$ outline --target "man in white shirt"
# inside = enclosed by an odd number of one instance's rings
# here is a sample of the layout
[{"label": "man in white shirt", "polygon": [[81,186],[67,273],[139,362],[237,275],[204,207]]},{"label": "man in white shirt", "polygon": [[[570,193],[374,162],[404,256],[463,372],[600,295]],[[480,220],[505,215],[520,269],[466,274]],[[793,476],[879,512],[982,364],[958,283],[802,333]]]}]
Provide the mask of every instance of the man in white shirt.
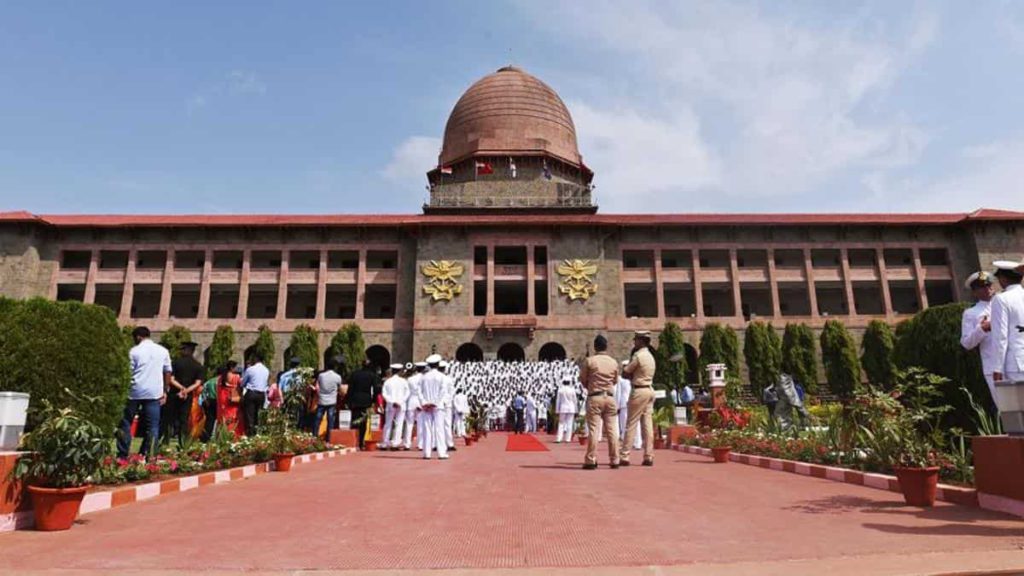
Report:
[{"label": "man in white shirt", "polygon": [[426,359],[428,367],[427,372],[423,374],[419,382],[420,397],[422,413],[422,442],[423,458],[430,460],[433,449],[436,447],[439,459],[444,460],[448,459],[447,446],[445,439],[443,415],[442,407],[447,393],[447,377],[438,369],[442,359],[438,354],[433,354]]},{"label": "man in white shirt", "polygon": [[578,405],[578,397],[575,388],[572,386],[573,380],[568,377],[564,377],[557,392],[556,401],[556,411],[558,414],[558,426],[556,438],[556,443],[567,442],[571,441],[573,432]]},{"label": "man in white shirt", "polygon": [[995,396],[995,389],[993,383],[993,374],[1000,366],[996,357],[995,341],[991,336],[991,301],[994,295],[994,288],[992,284],[993,276],[983,270],[972,274],[966,279],[965,286],[976,300],[975,305],[965,310],[962,316],[962,325],[960,343],[964,349],[970,350],[975,348],[979,349],[984,377],[994,400]]},{"label": "man in white shirt", "polygon": [[259,420],[259,414],[263,409],[266,403],[269,387],[270,371],[263,363],[264,359],[261,352],[257,351],[251,355],[252,364],[246,368],[240,385],[243,391],[242,407],[245,424],[245,436],[256,436]]},{"label": "man in white shirt", "polygon": [[997,268],[995,275],[1004,290],[991,299],[991,337],[994,341],[996,368],[993,374],[993,381],[997,384],[1002,381],[1015,382],[1024,381],[1024,289],[1021,285],[1024,262],[998,261],[994,263]]},{"label": "man in white shirt", "polygon": [[423,432],[422,415],[419,382],[427,368],[426,362],[416,362],[414,366],[415,371],[407,380],[409,386],[410,394],[406,406],[405,419],[406,419],[403,443],[403,450],[409,450],[411,447],[414,425],[416,430],[418,445],[418,449],[422,450],[423,446]]},{"label": "man in white shirt", "polygon": [[385,404],[385,425],[382,437],[382,449],[397,450],[401,442],[402,424],[406,404],[408,400],[409,392],[408,382],[402,376],[403,364],[397,363],[390,366],[390,376],[384,383],[382,387],[382,394]]},{"label": "man in white shirt", "polygon": [[[628,403],[632,387],[630,380],[620,372],[620,374],[615,391],[615,398],[618,408],[618,412],[619,432],[620,442],[624,442],[627,430],[628,410]],[[639,450],[642,446],[642,439],[640,431],[640,423],[636,423],[636,432],[634,442],[634,449]],[[623,369],[629,364],[629,361],[623,361],[621,365]]]},{"label": "man in white shirt", "polygon": [[147,457],[153,444],[159,436],[161,406],[166,402],[166,390],[171,384],[172,364],[168,350],[152,341],[150,331],[147,327],[141,326],[133,330],[132,335],[135,345],[129,352],[131,372],[131,385],[128,398],[123,415],[117,440],[118,458],[128,458],[132,441],[131,426],[137,414],[141,412],[144,434],[139,453]]}]

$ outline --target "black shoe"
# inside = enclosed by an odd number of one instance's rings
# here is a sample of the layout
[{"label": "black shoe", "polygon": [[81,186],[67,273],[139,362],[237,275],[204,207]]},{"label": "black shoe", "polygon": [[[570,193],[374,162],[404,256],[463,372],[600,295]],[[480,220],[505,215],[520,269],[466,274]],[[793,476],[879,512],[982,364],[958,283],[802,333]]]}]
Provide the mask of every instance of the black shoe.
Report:
[{"label": "black shoe", "polygon": [[598,468],[597,464],[592,464],[587,463],[583,464],[583,469],[586,470],[595,470]]},{"label": "black shoe", "polygon": [[452,451],[457,451],[457,448],[454,446],[452,446],[447,448],[449,449],[447,450]]},{"label": "black shoe", "polygon": [[619,463],[620,466],[626,467],[630,466],[630,462],[627,460],[620,460]]},{"label": "black shoe", "polygon": [[642,462],[642,466],[654,467],[653,466],[654,464],[653,460],[645,460]]},{"label": "black shoe", "polygon": [[610,464],[610,468],[613,469],[617,469],[621,466],[620,465],[616,463],[617,464]]}]

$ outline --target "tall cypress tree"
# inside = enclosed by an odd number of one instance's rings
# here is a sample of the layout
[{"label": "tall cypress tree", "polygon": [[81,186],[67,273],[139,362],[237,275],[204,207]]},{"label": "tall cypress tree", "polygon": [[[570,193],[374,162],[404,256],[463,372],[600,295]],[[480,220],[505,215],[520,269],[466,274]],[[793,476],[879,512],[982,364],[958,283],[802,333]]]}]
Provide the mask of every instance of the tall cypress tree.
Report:
[{"label": "tall cypress tree", "polygon": [[276,350],[273,333],[267,325],[261,325],[258,330],[257,340],[248,351],[259,352],[264,359],[264,363],[269,366],[273,365],[274,358]]},{"label": "tall cypress tree", "polygon": [[832,392],[841,398],[849,399],[861,381],[861,369],[857,353],[857,347],[853,337],[844,325],[839,320],[828,320],[825,324],[821,337],[822,358],[828,382]]},{"label": "tall cypress tree", "polygon": [[760,321],[755,321],[748,324],[744,337],[744,355],[748,369],[750,389],[756,398],[760,398],[763,389],[777,381],[781,370],[781,341],[771,324]]},{"label": "tall cypress tree", "polygon": [[207,379],[215,376],[218,369],[223,366],[231,359],[234,354],[235,342],[235,336],[232,327],[228,325],[217,326],[211,345],[206,354],[206,371]]},{"label": "tall cypress tree", "polygon": [[333,337],[329,348],[331,357],[338,356],[344,357],[345,363],[341,374],[345,379],[354,370],[360,368],[367,358],[365,354],[366,348],[362,331],[358,324],[350,322],[342,326]]},{"label": "tall cypress tree", "polygon": [[726,365],[728,371],[727,376],[731,378],[738,378],[739,356],[739,348],[738,337],[732,328],[713,322],[705,327],[699,344],[700,356],[699,362],[702,382],[707,383],[707,373],[706,368],[709,364],[722,363]]},{"label": "tall cypress tree", "polygon": [[816,339],[810,327],[801,323],[788,323],[785,328],[782,344],[782,370],[791,376],[804,387],[808,393],[816,393],[818,388],[818,371],[816,345]]},{"label": "tall cypress tree", "polygon": [[882,320],[873,320],[869,324],[862,340],[862,351],[861,362],[868,381],[875,386],[889,387],[892,383],[895,370],[894,356],[895,338],[891,327]]},{"label": "tall cypress tree", "polygon": [[311,326],[307,324],[300,324],[292,334],[286,354],[290,358],[298,358],[301,366],[316,369],[319,365],[320,356],[318,334],[316,330]]},{"label": "tall cypress tree", "polygon": [[[682,330],[677,323],[667,322],[658,337],[657,353],[655,357],[657,364],[655,375],[655,383],[667,389],[674,390],[681,389],[685,381],[687,366],[685,352],[685,338]],[[675,362],[668,360],[673,357],[680,357],[679,361]]]},{"label": "tall cypress tree", "polygon": [[168,349],[172,358],[176,358],[179,354],[181,344],[192,340],[192,334],[188,328],[180,325],[172,325],[169,329],[162,333],[158,343]]}]

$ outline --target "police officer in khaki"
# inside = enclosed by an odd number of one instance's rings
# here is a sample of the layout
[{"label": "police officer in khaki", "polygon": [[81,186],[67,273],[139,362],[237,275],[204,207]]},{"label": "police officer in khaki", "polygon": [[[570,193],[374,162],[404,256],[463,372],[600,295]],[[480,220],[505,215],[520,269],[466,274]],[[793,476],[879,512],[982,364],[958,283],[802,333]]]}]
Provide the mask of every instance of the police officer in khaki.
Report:
[{"label": "police officer in khaki", "polygon": [[615,389],[619,374],[619,362],[607,353],[608,342],[604,336],[598,335],[594,340],[595,354],[586,358],[580,369],[580,379],[587,393],[586,414],[586,421],[588,432],[588,439],[584,469],[593,470],[597,468],[597,445],[602,435],[598,431],[602,422],[608,439],[610,467],[614,469],[619,468],[619,440]]},{"label": "police officer in khaki", "polygon": [[650,347],[651,335],[648,330],[634,332],[634,348],[629,363],[623,370],[624,375],[631,380],[632,387],[628,404],[628,414],[626,435],[619,460],[621,465],[626,466],[630,464],[630,448],[634,443],[637,430],[637,422],[641,423],[644,456],[642,464],[646,466],[653,466],[654,455],[653,420],[654,392],[652,387],[655,370],[655,360]]}]

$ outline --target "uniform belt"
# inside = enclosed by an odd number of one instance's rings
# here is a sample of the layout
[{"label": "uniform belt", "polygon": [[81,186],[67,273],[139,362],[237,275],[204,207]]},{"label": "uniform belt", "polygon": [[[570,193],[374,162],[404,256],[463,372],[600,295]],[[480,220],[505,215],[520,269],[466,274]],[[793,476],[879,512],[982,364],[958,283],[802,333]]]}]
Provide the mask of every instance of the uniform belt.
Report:
[{"label": "uniform belt", "polygon": [[651,385],[647,385],[645,386],[634,386],[631,388],[636,389],[647,389],[652,387]]},{"label": "uniform belt", "polygon": [[603,396],[608,396],[610,397],[615,395],[612,392],[608,391],[599,391],[597,392],[589,393],[587,397],[590,398],[590,397]]}]

